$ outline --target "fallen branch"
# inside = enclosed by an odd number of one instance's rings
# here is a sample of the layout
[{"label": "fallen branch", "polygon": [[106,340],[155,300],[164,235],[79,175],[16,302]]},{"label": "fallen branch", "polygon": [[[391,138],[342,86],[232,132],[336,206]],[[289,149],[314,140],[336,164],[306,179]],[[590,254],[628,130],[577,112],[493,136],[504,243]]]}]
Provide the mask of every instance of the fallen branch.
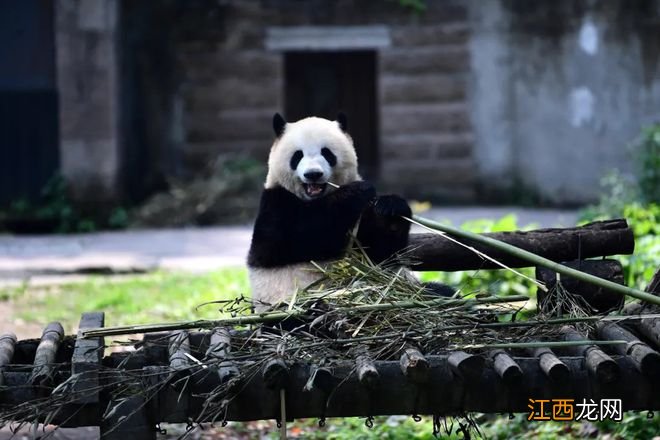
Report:
[{"label": "fallen branch", "polygon": [[[580,227],[542,229],[527,231],[515,231],[479,234],[526,250],[551,260],[558,262],[623,254],[632,254],[634,247],[634,238],[632,230],[623,219],[594,222]],[[412,269],[422,271],[452,271],[490,269],[498,269],[502,264],[511,268],[530,267],[529,261],[483,244],[476,239],[461,239],[462,243],[479,251],[488,253],[497,263],[485,260],[471,250],[431,233],[416,233],[409,236],[410,257],[419,263]]]},{"label": "fallen branch", "polygon": [[447,234],[481,243],[498,250],[527,261],[536,265],[548,268],[560,274],[572,277],[584,282],[596,285],[603,288],[616,292],[620,294],[630,296],[653,304],[660,305],[660,297],[642,291],[637,289],[621,285],[568,267],[523,249],[487,236],[473,233],[436,222],[414,215],[412,219],[405,218],[415,224],[426,227],[428,229],[436,230],[438,234]]}]

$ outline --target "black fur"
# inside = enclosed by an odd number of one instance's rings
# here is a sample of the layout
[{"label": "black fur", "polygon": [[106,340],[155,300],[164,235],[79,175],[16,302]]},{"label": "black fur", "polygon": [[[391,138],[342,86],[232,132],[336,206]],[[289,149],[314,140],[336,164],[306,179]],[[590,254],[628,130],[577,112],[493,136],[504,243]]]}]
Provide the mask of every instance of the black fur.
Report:
[{"label": "black fur", "polygon": [[365,249],[369,257],[376,263],[380,263],[388,259],[408,245],[410,226],[409,222],[401,218],[401,216],[411,217],[412,213],[410,207],[404,199],[395,195],[386,195],[379,197],[363,212],[357,237],[359,242]]},{"label": "black fur", "polygon": [[337,116],[337,121],[342,131],[347,132],[348,128],[348,124],[347,117],[344,113],[340,112]]},{"label": "black fur", "polygon": [[425,291],[431,294],[441,296],[448,297],[452,297],[457,291],[453,288],[444,284],[436,282],[427,282],[423,283]]},{"label": "black fur", "polygon": [[278,113],[275,113],[273,117],[273,127],[276,137],[280,137],[283,133],[285,129],[286,124],[286,120]]},{"label": "black fur", "polygon": [[297,150],[293,155],[290,160],[290,166],[292,170],[295,170],[300,162],[304,156],[303,152],[301,150]]},{"label": "black fur", "polygon": [[302,200],[283,188],[265,189],[262,195],[259,212],[255,224],[250,251],[248,257],[248,264],[253,267],[276,267],[313,260],[325,260],[339,258],[344,254],[348,243],[349,231],[353,228],[361,214],[375,197],[376,193],[372,185],[366,182],[360,181],[345,185],[325,197],[309,201]]},{"label": "black fur", "polygon": [[321,151],[322,156],[323,156],[331,167],[334,167],[337,163],[337,158],[335,154],[328,148],[327,147],[323,147]]},{"label": "black fur", "polygon": [[248,265],[255,267],[279,267],[295,263],[339,258],[344,255],[350,234],[361,215],[357,238],[369,257],[376,263],[386,260],[407,246],[410,224],[399,216],[411,216],[410,208],[403,198],[392,195],[377,197],[374,187],[368,182],[360,181],[344,185],[329,195],[312,201],[305,201],[281,187],[264,190],[248,257]]}]

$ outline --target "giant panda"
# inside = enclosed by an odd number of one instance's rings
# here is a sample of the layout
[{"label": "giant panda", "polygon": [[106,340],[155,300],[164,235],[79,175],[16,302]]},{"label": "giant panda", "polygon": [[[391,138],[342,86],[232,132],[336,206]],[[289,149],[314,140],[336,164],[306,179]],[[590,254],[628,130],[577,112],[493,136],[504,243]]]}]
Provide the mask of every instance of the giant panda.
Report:
[{"label": "giant panda", "polygon": [[359,222],[357,239],[372,261],[380,263],[407,247],[410,223],[400,216],[411,217],[411,209],[404,199],[395,195],[377,196],[374,186],[360,178],[353,140],[347,131],[347,117],[340,113],[335,121],[312,116],[295,122],[288,122],[278,113],[272,119],[275,138],[269,154],[267,175],[254,228],[248,259],[249,277],[255,311],[261,312],[291,298],[296,289],[304,288],[320,278],[320,273],[310,264],[311,260],[321,264],[341,258],[346,252],[351,232]]}]

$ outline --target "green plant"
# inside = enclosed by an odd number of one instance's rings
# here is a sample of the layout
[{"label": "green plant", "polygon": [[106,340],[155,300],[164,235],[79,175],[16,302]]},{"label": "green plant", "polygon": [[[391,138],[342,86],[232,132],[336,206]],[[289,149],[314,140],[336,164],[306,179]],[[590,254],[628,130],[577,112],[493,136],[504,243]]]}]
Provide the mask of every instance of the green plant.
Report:
[{"label": "green plant", "polygon": [[597,204],[588,206],[581,211],[580,216],[581,221],[596,219],[603,219],[621,217],[625,208],[626,204],[639,200],[639,190],[636,182],[632,176],[625,175],[617,170],[612,170],[607,173],[601,178],[600,183],[602,193]]},{"label": "green plant", "polygon": [[398,5],[405,9],[409,11],[414,15],[419,15],[425,11],[427,7],[426,0],[388,0],[398,3]]},{"label": "green plant", "polygon": [[640,139],[635,146],[637,173],[637,179],[641,201],[648,203],[660,203],[660,124],[655,124],[644,129]]},{"label": "green plant", "polygon": [[653,204],[660,204],[660,123],[644,128],[641,134],[630,146],[635,167],[633,174],[624,174],[618,170],[610,170],[600,181],[602,193],[597,204],[583,209],[581,217],[584,219],[621,217],[626,206],[633,203],[639,203],[644,205]]},{"label": "green plant", "polygon": [[[627,285],[644,289],[650,280],[653,274],[660,266],[660,203],[651,203],[646,205],[639,202],[623,204],[620,208],[620,213],[615,216],[625,218],[632,229],[635,237],[635,247],[633,255],[622,255],[616,257],[623,264],[625,281]],[[602,220],[614,217],[598,210],[591,209],[582,212],[580,219],[580,224],[598,220]]]},{"label": "green plant", "polygon": [[82,211],[74,202],[69,195],[69,188],[65,179],[59,175],[54,175],[44,186],[37,200],[32,201],[22,198],[13,201],[5,212],[0,212],[0,216],[8,229],[13,230],[11,224],[18,225],[16,229],[20,232],[22,223],[44,223],[37,232],[71,233],[76,232],[92,232],[105,227],[113,229],[121,229],[128,226],[129,217],[127,210],[121,207],[114,208],[108,216],[104,210],[90,214]]},{"label": "green plant", "polygon": [[626,284],[645,288],[656,270],[660,267],[660,204],[653,203],[646,206],[636,203],[625,206],[623,214],[634,231],[635,239],[635,250],[632,256],[622,256],[618,259],[623,263]]},{"label": "green plant", "polygon": [[129,223],[129,215],[126,209],[122,208],[123,207],[118,207],[113,210],[110,215],[108,219],[108,226],[112,229],[123,229],[127,227]]}]

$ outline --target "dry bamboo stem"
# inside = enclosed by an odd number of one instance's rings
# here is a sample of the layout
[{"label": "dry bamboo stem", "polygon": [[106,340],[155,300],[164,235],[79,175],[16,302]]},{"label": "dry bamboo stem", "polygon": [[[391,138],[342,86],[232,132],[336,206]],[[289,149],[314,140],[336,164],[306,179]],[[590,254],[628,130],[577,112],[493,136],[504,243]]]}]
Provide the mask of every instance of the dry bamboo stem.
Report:
[{"label": "dry bamboo stem", "polygon": [[[91,329],[82,332],[82,337],[86,338],[141,333],[148,333],[189,329],[209,328],[255,324],[281,321],[287,318],[304,316],[308,311],[293,311],[272,312],[242,316],[217,320],[200,320],[170,323],[164,323],[110,327]],[[351,307],[336,308],[333,312],[346,313],[363,313],[377,311],[383,311],[400,309],[463,306],[468,307],[483,304],[491,304],[527,301],[529,297],[522,295],[466,299],[454,299],[440,298],[428,301],[407,301],[379,304],[368,304]]]}]

